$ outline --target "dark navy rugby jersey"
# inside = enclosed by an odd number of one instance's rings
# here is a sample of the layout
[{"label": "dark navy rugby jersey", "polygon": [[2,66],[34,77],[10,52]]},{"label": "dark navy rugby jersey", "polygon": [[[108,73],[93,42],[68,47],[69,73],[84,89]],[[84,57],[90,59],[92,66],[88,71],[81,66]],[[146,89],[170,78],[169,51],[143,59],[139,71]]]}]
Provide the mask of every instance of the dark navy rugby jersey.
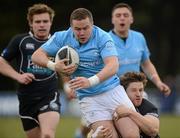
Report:
[{"label": "dark navy rugby jersey", "polygon": [[[143,115],[152,115],[158,118],[159,118],[158,110],[157,107],[147,100],[145,98],[144,100],[143,98],[142,103],[139,107],[136,107],[137,113],[138,111],[141,115],[145,116]],[[150,138],[152,137],[148,136],[142,132],[141,133],[141,138]],[[160,138],[158,134],[155,138]]]},{"label": "dark navy rugby jersey", "polygon": [[[55,72],[47,68],[41,67],[37,65],[32,62],[31,57],[34,51],[38,49],[41,45],[45,43],[48,40],[43,40],[43,41],[36,38],[30,33],[25,33],[27,34],[23,34],[17,35],[10,41],[8,45],[3,51],[1,54],[2,57],[6,60],[10,62],[11,60],[15,59],[17,63],[17,68],[18,72],[23,73],[32,73],[34,74],[36,79],[31,83],[27,85],[24,85],[20,84],[19,90],[19,94],[23,94],[22,95],[26,94],[30,91],[36,95],[38,95],[41,93],[46,93],[47,90],[47,92],[50,90],[57,89],[57,76]],[[55,58],[53,57],[49,57],[53,60]]]},{"label": "dark navy rugby jersey", "polygon": [[144,115],[148,115],[148,114],[152,115],[156,117],[159,117],[158,112],[157,106],[156,108],[152,103],[145,99],[144,100],[143,98],[142,103],[139,107],[136,107],[136,109],[140,114],[144,116]]}]

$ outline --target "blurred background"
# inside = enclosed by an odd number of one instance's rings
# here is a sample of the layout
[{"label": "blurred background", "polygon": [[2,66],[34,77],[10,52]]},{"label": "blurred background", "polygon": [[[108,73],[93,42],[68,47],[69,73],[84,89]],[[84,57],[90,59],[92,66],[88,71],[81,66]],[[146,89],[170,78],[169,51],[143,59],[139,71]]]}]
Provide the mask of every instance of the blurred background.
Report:
[{"label": "blurred background", "polygon": [[[141,32],[145,35],[151,54],[151,59],[157,69],[159,74],[163,80],[165,82],[170,86],[172,90],[172,94],[168,97],[164,97],[155,87],[151,82],[149,82],[146,90],[149,96],[149,98],[159,109],[161,115],[167,115],[173,117],[180,116],[180,49],[179,32],[180,34],[179,19],[179,7],[178,3],[174,1],[164,0],[128,0],[124,1],[120,0],[54,0],[30,0],[32,1],[24,0],[1,0],[0,5],[0,53],[6,47],[10,39],[15,35],[19,33],[29,32],[29,27],[26,18],[27,8],[33,4],[38,3],[45,3],[50,6],[54,9],[56,13],[51,31],[52,35],[55,31],[67,29],[69,26],[69,21],[70,13],[76,8],[83,7],[87,8],[92,11],[94,17],[94,21],[95,25],[99,26],[105,30],[108,31],[112,29],[111,18],[111,10],[113,6],[117,3],[121,2],[125,2],[131,5],[133,9],[135,21],[131,28]],[[0,75],[0,118],[12,117],[16,117],[18,114],[18,103],[16,95],[16,90],[17,84],[12,80],[4,76]],[[63,116],[68,117],[66,116],[74,117],[78,121],[80,114],[76,100],[69,102],[66,98],[62,91],[61,98],[62,108],[62,112]],[[7,138],[12,135],[8,134],[5,130],[0,130],[0,138]],[[172,132],[178,135],[171,138],[180,137],[180,133],[177,132]],[[21,124],[19,124],[20,130],[22,134],[23,132],[21,129]],[[161,133],[167,129],[161,129]],[[63,133],[62,129],[59,131]],[[179,122],[180,118],[177,118]],[[74,127],[79,124],[77,123]],[[5,122],[7,123],[7,119]],[[60,87],[61,90],[61,84]]]}]

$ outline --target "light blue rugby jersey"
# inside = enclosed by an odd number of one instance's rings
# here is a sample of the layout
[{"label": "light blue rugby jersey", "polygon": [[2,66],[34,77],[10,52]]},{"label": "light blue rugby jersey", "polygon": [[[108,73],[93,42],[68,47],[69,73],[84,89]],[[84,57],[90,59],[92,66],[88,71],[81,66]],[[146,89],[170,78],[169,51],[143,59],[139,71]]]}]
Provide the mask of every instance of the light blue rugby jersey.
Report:
[{"label": "light blue rugby jersey", "polygon": [[116,47],[117,48],[119,63],[120,66],[118,71],[118,75],[119,77],[126,73],[127,72],[133,71],[136,72],[140,72],[140,66],[145,60],[149,59],[150,53],[146,43],[146,41],[142,33],[135,31],[131,30],[130,29],[128,33],[128,37],[125,42],[123,39],[122,39],[111,30],[109,33],[113,39]]},{"label": "light blue rugby jersey", "polygon": [[[80,45],[79,43],[74,36],[71,28],[65,31],[56,32],[46,43],[42,45],[42,48],[50,55],[55,56],[56,52],[63,46],[68,45],[74,48],[79,54],[80,58],[80,62],[77,70],[73,73],[72,77],[83,77],[81,76],[88,78],[96,74],[102,70],[104,66],[103,59],[104,58],[110,56],[117,56],[117,52],[112,39],[109,34],[98,27],[94,25],[92,34],[90,39],[87,43],[83,44]],[[119,85],[119,79],[117,75],[115,75],[101,83],[93,87],[77,90],[77,95],[79,99],[83,99],[82,98],[87,96],[91,96],[105,92]]]}]

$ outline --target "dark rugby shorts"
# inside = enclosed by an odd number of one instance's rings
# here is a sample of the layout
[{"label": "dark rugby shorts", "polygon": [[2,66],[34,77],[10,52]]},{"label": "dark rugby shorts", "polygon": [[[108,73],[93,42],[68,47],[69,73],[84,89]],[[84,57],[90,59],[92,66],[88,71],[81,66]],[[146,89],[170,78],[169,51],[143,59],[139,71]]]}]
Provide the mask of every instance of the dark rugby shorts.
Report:
[{"label": "dark rugby shorts", "polygon": [[60,113],[60,106],[61,106],[59,97],[60,95],[60,93],[59,92],[55,92],[48,95],[41,97],[37,98],[37,97],[31,100],[28,99],[28,102],[22,99],[20,100],[19,98],[20,104],[19,111],[21,120],[22,122],[23,128],[26,132],[27,131],[39,126],[38,116],[39,114],[51,111],[54,111]]}]

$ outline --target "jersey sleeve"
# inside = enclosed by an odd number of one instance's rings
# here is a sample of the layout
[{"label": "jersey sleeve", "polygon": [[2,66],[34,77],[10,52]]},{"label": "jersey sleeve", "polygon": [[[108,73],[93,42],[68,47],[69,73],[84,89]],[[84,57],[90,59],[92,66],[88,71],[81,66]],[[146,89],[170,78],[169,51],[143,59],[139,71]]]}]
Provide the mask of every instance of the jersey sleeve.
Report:
[{"label": "jersey sleeve", "polygon": [[20,54],[19,47],[21,39],[21,37],[22,36],[18,35],[14,37],[13,37],[8,44],[8,46],[2,51],[1,55],[5,60],[10,61],[16,57],[16,55]]},{"label": "jersey sleeve", "polygon": [[50,56],[55,56],[57,52],[62,44],[61,42],[62,34],[63,33],[58,32],[54,33],[54,35],[45,43],[40,47]]},{"label": "jersey sleeve", "polygon": [[102,41],[101,39],[99,46],[100,44],[100,49],[102,58],[108,57],[111,56],[118,56],[118,54],[114,43],[112,39],[109,34],[105,35],[104,35],[102,39]]}]

